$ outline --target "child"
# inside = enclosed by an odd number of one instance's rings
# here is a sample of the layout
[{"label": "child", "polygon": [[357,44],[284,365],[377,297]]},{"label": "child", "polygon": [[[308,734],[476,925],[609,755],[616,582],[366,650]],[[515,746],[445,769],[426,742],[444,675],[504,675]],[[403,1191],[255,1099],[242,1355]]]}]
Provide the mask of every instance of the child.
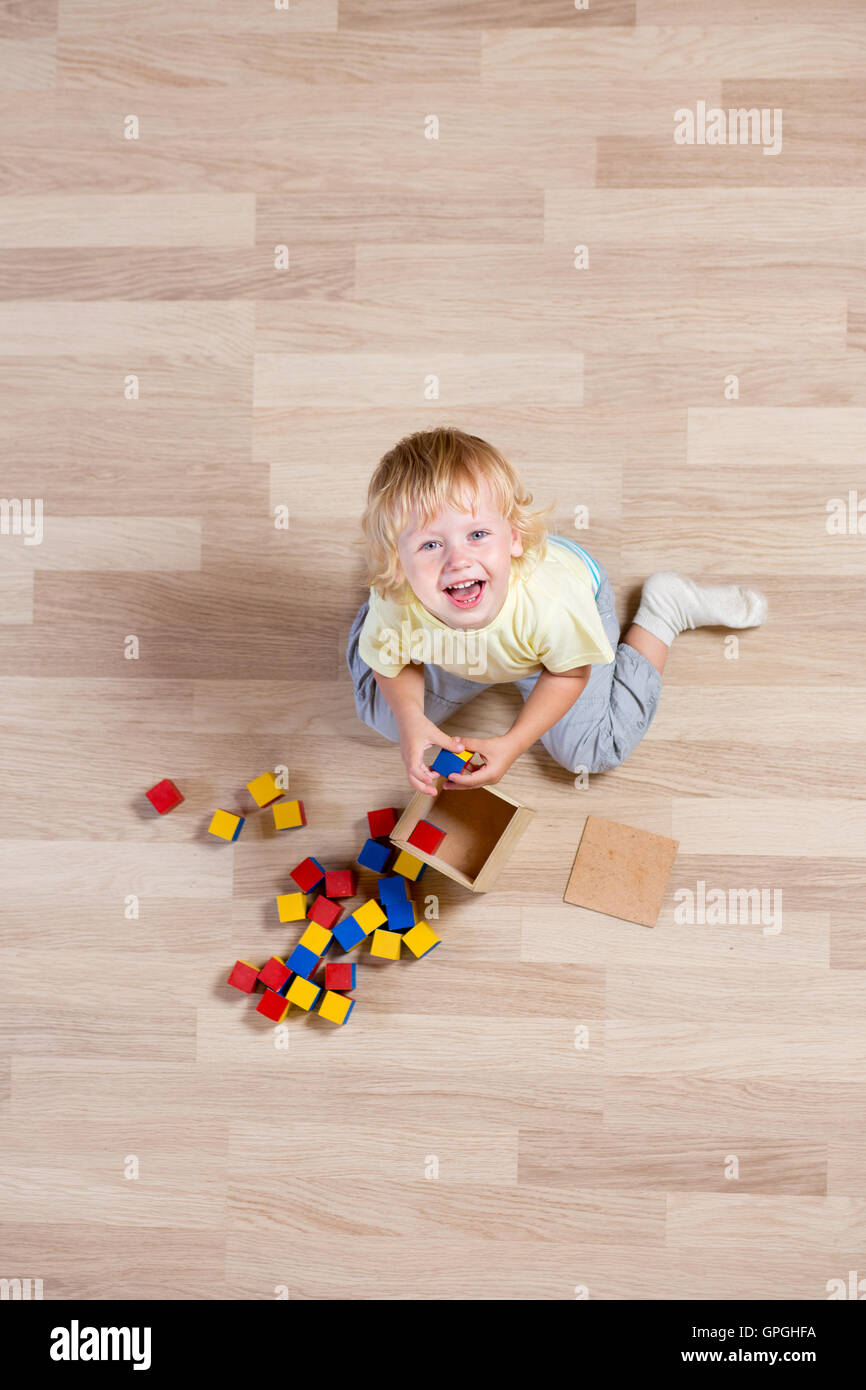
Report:
[{"label": "child", "polygon": [[[659,572],[647,579],[635,619],[621,641],[611,586],[603,566],[572,540],[548,534],[514,468],[493,445],[457,429],[439,428],[405,437],[382,458],[371,480],[363,523],[371,588],[352,625],[347,652],[359,718],[399,744],[410,784],[417,790],[436,794],[436,777],[422,759],[427,748],[473,749],[484,762],[477,770],[451,776],[446,784],[461,789],[498,782],[518,756],[539,739],[555,760],[572,773],[605,771],[619,765],[637,745],[655,716],[668,649],[679,632],[707,624],[739,629],[761,624],[768,606],[761,592],[738,585],[700,586],[677,572]],[[451,738],[437,727],[489,684],[514,681],[526,702],[509,730],[494,738]]]}]

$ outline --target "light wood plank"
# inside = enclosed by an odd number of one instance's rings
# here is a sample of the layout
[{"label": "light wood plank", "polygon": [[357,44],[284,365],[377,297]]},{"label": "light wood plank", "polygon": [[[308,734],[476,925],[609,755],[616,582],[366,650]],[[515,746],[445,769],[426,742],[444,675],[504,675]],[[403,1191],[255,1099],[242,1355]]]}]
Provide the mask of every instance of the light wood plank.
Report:
[{"label": "light wood plank", "polygon": [[[6,1267],[43,1278],[45,1299],[292,1299],[533,1300],[684,1300],[827,1299],[827,1281],[857,1266],[864,1240],[866,718],[866,536],[827,532],[827,500],[863,495],[866,418],[865,18],[860,0],[730,0],[596,0],[584,11],[557,0],[380,0],[204,1],[190,17],[170,0],[37,0],[0,5],[0,420],[4,505],[41,499],[45,530],[35,546],[9,526],[0,537],[0,994],[0,1238]],[[631,622],[647,575],[664,568],[765,589],[771,616],[730,651],[725,627],[684,633],[670,650],[656,719],[625,764],[580,786],[536,744],[510,768],[502,790],[536,812],[491,893],[474,896],[431,870],[413,893],[443,942],[428,959],[383,962],[358,952],[357,1006],[345,1030],[294,1009],[277,1030],[225,981],[233,961],[290,952],[302,924],[279,925],[273,901],[302,857],[353,865],[371,808],[408,803],[400,749],[358,721],[345,660],[346,635],[366,592],[358,523],[374,463],[405,434],[450,424],[494,442],[513,462],[554,530],[583,544],[610,573],[620,624]],[[638,927],[561,902],[586,814],[677,837],[681,845],[655,929]],[[697,104],[783,110],[783,151],[674,145],[674,111]],[[469,740],[502,733],[522,705],[517,690],[489,688],[442,727]],[[307,826],[278,835],[245,784],[278,765],[307,809]],[[701,884],[733,905],[724,923],[682,920]],[[248,816],[235,846],[206,835],[217,805]],[[170,775],[186,800],[159,818],[143,792]],[[749,889],[780,895],[780,933],[750,910]],[[350,909],[376,892],[377,876],[363,869]]]}]

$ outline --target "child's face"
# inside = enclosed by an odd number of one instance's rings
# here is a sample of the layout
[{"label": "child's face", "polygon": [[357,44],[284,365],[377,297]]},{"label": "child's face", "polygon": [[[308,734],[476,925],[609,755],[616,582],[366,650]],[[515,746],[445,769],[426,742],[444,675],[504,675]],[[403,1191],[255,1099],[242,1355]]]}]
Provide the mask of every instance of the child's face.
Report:
[{"label": "child's face", "polygon": [[506,599],[511,569],[511,559],[524,553],[520,535],[498,511],[486,480],[482,479],[479,485],[478,511],[472,510],[472,500],[466,498],[467,512],[449,504],[425,527],[414,514],[397,542],[403,576],[425,608],[434,616],[454,628],[482,628],[496,617]]}]

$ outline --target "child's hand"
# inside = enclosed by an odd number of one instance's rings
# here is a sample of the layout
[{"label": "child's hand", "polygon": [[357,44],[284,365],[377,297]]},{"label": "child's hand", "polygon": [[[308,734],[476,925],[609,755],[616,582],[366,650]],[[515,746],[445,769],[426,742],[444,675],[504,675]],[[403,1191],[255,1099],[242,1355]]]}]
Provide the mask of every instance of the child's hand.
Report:
[{"label": "child's hand", "polygon": [[466,751],[463,739],[450,737],[439,730],[435,724],[420,713],[404,717],[400,724],[400,748],[410,785],[417,790],[435,796],[438,789],[438,777],[424,761],[423,754],[429,747],[444,748],[456,753]]},{"label": "child's hand", "polygon": [[519,754],[520,750],[508,735],[483,739],[469,739],[463,740],[467,749],[470,748],[484,759],[484,766],[464,773],[450,775],[443,784],[443,792],[446,788],[463,789],[494,784],[501,780]]}]

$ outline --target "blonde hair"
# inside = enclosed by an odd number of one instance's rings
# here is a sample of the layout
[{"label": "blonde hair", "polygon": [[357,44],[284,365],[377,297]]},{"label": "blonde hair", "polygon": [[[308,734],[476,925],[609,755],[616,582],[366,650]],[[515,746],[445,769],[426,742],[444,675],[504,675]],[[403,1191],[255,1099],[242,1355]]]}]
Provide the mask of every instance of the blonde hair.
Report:
[{"label": "blonde hair", "polygon": [[530,567],[540,557],[548,531],[542,519],[551,508],[531,511],[532,495],[527,492],[516,470],[498,449],[476,436],[448,426],[407,435],[382,457],[369,483],[367,503],[362,520],[369,584],[383,596],[398,597],[407,587],[397,577],[399,562],[397,541],[414,511],[424,527],[447,505],[463,508],[467,493],[478,507],[480,479],[486,479],[503,517],[519,531],[525,553],[513,563]]}]

